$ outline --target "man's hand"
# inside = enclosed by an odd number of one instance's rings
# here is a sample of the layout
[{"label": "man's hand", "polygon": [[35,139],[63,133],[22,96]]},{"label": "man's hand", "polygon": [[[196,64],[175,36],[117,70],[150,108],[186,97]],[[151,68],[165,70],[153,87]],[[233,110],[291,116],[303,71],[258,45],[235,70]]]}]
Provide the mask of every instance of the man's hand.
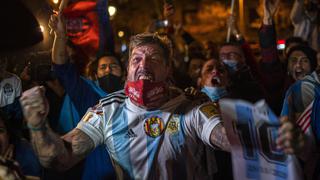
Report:
[{"label": "man's hand", "polygon": [[20,101],[23,111],[24,116],[27,121],[28,124],[36,128],[42,126],[46,117],[48,114],[49,110],[49,106],[47,101],[45,97],[45,88],[42,86],[37,86],[24,92],[23,93],[20,99]]},{"label": "man's hand", "polygon": [[270,25],[272,24],[272,20],[274,15],[279,7],[280,0],[263,0],[263,8],[264,12],[263,23],[266,25]]},{"label": "man's hand", "polygon": [[65,38],[66,34],[66,28],[62,15],[62,13],[58,13],[57,11],[54,11],[53,15],[50,16],[52,17],[50,17],[48,25],[51,30],[54,31],[56,37]]},{"label": "man's hand", "polygon": [[299,128],[294,123],[294,122],[289,121],[288,117],[285,116],[280,118],[281,124],[281,126],[279,130],[279,136],[277,140],[277,146],[278,148],[283,150],[285,153],[290,154],[296,154],[300,152],[303,147],[305,142],[304,137],[305,139],[304,135]]},{"label": "man's hand", "polygon": [[233,35],[239,34],[238,33],[236,22],[236,16],[232,15],[230,15],[227,20],[228,29],[229,28],[230,28]]}]

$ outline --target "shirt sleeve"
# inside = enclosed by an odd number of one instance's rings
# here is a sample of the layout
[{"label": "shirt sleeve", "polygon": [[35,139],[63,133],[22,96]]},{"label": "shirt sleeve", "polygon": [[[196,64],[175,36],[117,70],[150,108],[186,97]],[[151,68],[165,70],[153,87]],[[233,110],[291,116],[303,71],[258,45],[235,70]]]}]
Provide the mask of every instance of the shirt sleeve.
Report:
[{"label": "shirt sleeve", "polygon": [[312,86],[310,83],[301,81],[297,81],[296,83],[291,86],[288,90],[284,101],[282,110],[281,115],[289,115],[292,113],[302,113],[309,104],[313,101],[314,97],[314,90]]},{"label": "shirt sleeve", "polygon": [[221,119],[218,107],[215,103],[209,102],[199,106],[193,110],[192,111],[192,118],[189,122],[188,120],[184,121],[186,126],[190,131],[185,131],[191,136],[195,136],[199,138],[206,144],[212,147],[215,147],[211,144],[210,137],[211,133],[215,126],[219,124]]},{"label": "shirt sleeve", "polygon": [[99,107],[94,107],[88,109],[87,113],[86,113],[78,124],[76,128],[80,130],[86,134],[93,140],[95,147],[99,146],[99,145],[103,144],[104,140],[104,133],[103,135],[104,129],[104,122],[102,109]]},{"label": "shirt sleeve", "polygon": [[22,96],[21,95],[22,89],[22,85],[21,81],[19,77],[15,77],[17,78],[16,81],[17,79],[16,83],[18,84],[15,85],[16,89],[15,92],[16,90],[15,98]]},{"label": "shirt sleeve", "polygon": [[76,68],[73,64],[67,63],[68,64],[56,65],[58,64],[53,64],[53,69],[56,75],[61,83],[65,89],[66,92],[70,97],[73,103],[81,116],[84,114],[88,108],[93,106],[98,102],[101,97],[93,88],[93,87],[83,79],[81,77]]}]

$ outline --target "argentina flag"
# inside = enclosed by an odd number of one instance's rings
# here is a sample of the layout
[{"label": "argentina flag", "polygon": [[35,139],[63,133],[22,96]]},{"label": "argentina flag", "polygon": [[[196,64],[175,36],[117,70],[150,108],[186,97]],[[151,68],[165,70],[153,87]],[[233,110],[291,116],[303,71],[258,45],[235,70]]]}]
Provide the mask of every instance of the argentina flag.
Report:
[{"label": "argentina flag", "polygon": [[280,124],[279,120],[264,101],[260,101],[253,105],[253,104],[243,101],[226,99],[220,101],[220,105],[223,122],[227,132],[227,135],[231,145],[231,149],[233,168],[233,175],[235,180],[298,180],[302,179],[302,172],[295,156],[287,155],[282,151],[276,148],[276,141]]}]

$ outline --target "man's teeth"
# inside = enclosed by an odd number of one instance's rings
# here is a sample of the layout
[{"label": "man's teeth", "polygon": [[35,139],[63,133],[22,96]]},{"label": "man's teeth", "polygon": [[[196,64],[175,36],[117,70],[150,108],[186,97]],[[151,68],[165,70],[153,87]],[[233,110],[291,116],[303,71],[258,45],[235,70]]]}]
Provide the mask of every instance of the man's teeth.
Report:
[{"label": "man's teeth", "polygon": [[139,76],[139,80],[148,80],[152,81],[153,79],[153,77],[149,75],[141,75],[143,76]]},{"label": "man's teeth", "polygon": [[220,78],[216,77],[215,78],[214,76],[213,81],[215,84],[220,84],[221,82]]}]

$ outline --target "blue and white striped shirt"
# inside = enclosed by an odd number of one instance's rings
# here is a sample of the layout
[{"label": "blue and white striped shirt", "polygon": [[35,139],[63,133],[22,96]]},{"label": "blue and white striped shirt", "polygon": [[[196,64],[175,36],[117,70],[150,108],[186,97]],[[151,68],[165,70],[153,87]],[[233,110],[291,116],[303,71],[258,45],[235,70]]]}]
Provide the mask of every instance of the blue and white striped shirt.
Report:
[{"label": "blue and white striped shirt", "polygon": [[88,135],[94,142],[95,146],[105,144],[108,151],[111,157],[120,168],[125,177],[133,179],[209,179],[216,169],[215,163],[212,163],[209,168],[205,161],[214,161],[208,160],[205,153],[206,145],[212,146],[210,143],[210,135],[212,130],[220,121],[220,116],[213,110],[211,102],[203,104],[199,102],[188,100],[184,94],[179,95],[166,103],[157,110],[148,111],[135,105],[127,98],[123,92],[116,92],[101,100],[95,108],[89,109],[77,127],[79,129]]}]

